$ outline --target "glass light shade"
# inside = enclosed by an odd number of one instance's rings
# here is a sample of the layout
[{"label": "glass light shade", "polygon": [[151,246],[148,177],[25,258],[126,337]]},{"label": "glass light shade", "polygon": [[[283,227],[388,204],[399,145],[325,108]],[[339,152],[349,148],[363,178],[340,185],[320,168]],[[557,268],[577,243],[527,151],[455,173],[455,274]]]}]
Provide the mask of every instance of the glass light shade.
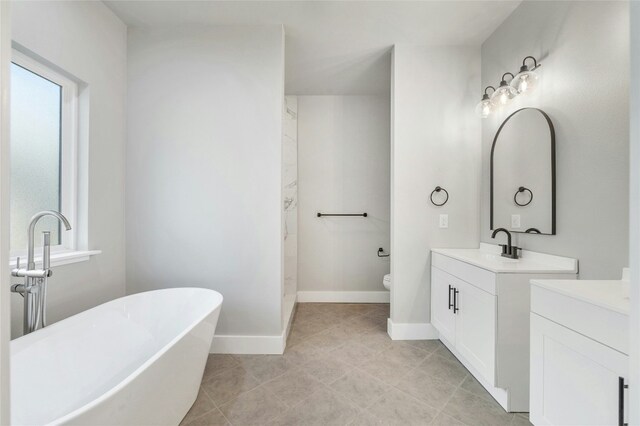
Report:
[{"label": "glass light shade", "polygon": [[501,84],[500,86],[496,91],[492,93],[491,97],[491,101],[495,107],[501,107],[507,105],[518,93],[514,88],[506,84]]},{"label": "glass light shade", "polygon": [[484,95],[482,100],[478,103],[475,110],[477,115],[481,117],[482,118],[487,118],[490,114],[492,112],[493,106],[491,100],[490,100],[488,95]]},{"label": "glass light shade", "polygon": [[537,86],[538,80],[538,75],[535,71],[531,71],[527,70],[519,73],[514,77],[510,83],[511,87],[515,89],[518,94],[526,93],[531,91]]}]

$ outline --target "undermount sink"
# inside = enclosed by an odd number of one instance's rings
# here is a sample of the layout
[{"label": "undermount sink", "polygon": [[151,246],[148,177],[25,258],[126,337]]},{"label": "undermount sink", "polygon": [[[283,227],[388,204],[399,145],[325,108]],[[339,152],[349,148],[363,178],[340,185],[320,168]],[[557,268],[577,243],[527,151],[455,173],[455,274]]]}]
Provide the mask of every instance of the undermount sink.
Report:
[{"label": "undermount sink", "polygon": [[493,244],[480,243],[479,248],[467,249],[433,249],[433,253],[439,253],[444,255],[493,272],[512,273],[577,273],[578,269],[578,261],[575,259],[524,250],[522,250],[520,259],[512,259],[501,256],[501,247]]}]

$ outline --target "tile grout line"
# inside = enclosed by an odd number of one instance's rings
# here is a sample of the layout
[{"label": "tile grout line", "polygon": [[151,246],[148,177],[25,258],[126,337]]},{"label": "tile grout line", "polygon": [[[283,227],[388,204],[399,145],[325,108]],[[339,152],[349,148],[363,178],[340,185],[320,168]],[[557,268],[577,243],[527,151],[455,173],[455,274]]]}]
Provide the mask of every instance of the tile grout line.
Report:
[{"label": "tile grout line", "polygon": [[[362,314],[358,314],[345,318],[325,329],[316,333],[313,333],[301,339],[297,344],[301,343],[305,340],[307,340],[315,335],[323,333],[332,329],[336,328],[341,325],[349,325],[347,324],[342,324],[345,322],[352,319],[362,317],[366,317],[367,313]],[[321,316],[330,316],[332,313],[325,313]],[[295,321],[295,317],[291,327],[293,332]]]},{"label": "tile grout line", "polygon": [[[321,388],[313,392],[301,401],[298,403],[290,407],[284,412],[280,415],[271,420],[272,421],[276,420],[280,418],[285,415],[288,411],[292,410],[300,406],[306,402],[322,390],[322,388],[332,394],[337,396],[341,396],[341,394],[330,387],[330,386],[319,381]],[[344,398],[342,401],[356,410],[361,411],[360,407],[352,403],[348,398]],[[351,422],[347,423],[350,424]]]},{"label": "tile grout line", "polygon": [[[226,421],[232,424],[232,422],[225,416],[220,407],[228,404],[248,393],[262,387],[271,382],[291,372],[303,369],[305,363],[296,365],[290,370],[276,376],[266,381],[262,382],[253,374],[245,368],[241,361],[235,355],[230,355],[236,364],[229,368],[214,374],[210,379],[217,377],[224,371],[240,367],[245,373],[256,381],[258,385],[239,394],[233,398],[220,404],[216,403],[210,396],[206,390],[202,388],[205,394],[213,404],[215,408],[204,413],[196,418],[197,419],[217,409]],[[328,326],[322,330],[304,337],[294,344],[289,347],[292,348],[307,341],[313,337],[318,335],[344,326],[348,327],[353,320],[363,318],[375,320],[378,314],[374,310],[367,312],[347,317],[334,324]],[[333,395],[339,397],[343,395],[330,387],[330,386],[347,375],[353,370],[344,373],[339,377],[329,383],[325,383],[312,376],[322,387],[315,391],[297,404],[290,406],[284,402],[281,398],[274,394],[273,398],[287,407],[286,412],[295,408],[302,404],[322,389],[325,389]],[[322,355],[326,355],[346,345],[351,338],[346,338],[337,347],[324,350],[313,345],[314,349]],[[345,365],[352,369],[357,369],[361,372],[386,385],[383,381],[356,366],[346,363]],[[362,409],[348,398],[344,398],[344,402],[349,406],[355,409],[359,413],[363,413]],[[366,326],[364,332],[377,330],[377,325],[370,328]],[[378,355],[388,348],[373,352],[372,358]],[[268,421],[274,421],[282,416],[276,416]],[[323,316],[330,316],[332,313],[320,314]],[[295,317],[292,326],[292,333],[294,327]],[[295,316],[299,315],[299,311],[297,311]],[[356,335],[361,333],[356,331]],[[352,423],[357,417],[349,423]]]},{"label": "tile grout line", "polygon": [[[394,385],[389,384],[356,366],[355,368],[361,372],[379,381],[388,387],[387,390],[366,407],[359,409],[363,412],[369,410],[388,393],[395,390],[409,398],[419,405],[433,409],[436,413],[429,423],[429,424],[435,420],[442,410],[435,407],[421,400],[397,387],[397,383]],[[419,368],[420,363],[421,364],[435,354],[436,350],[428,354],[414,367],[402,376],[402,378],[408,377],[410,373]],[[451,398],[457,389],[456,387],[447,401]],[[418,347],[417,349],[424,351]],[[461,386],[463,379],[459,386]]]},{"label": "tile grout line", "polygon": [[[297,371],[302,371],[302,365],[295,365],[292,369],[285,372],[266,381],[261,383],[258,379],[240,365],[240,367],[256,380],[259,384],[256,386],[239,394],[233,398],[220,405],[226,405],[236,400],[242,396],[248,393],[263,387],[268,384],[280,378],[289,373]],[[286,408],[285,412],[290,410],[299,405],[318,391],[315,391],[306,398],[296,404],[290,406],[283,400],[275,394],[271,394],[277,401],[283,404]],[[327,386],[319,380],[313,378],[321,385]],[[277,416],[272,419],[268,421],[273,421],[281,416]],[[233,423],[227,419],[231,425]],[[213,405],[216,405],[215,400]],[[220,410],[223,415],[224,417],[224,413]],[[265,389],[267,392],[269,391]]]},{"label": "tile grout line", "polygon": [[[199,392],[202,391],[213,405],[215,407],[209,410],[208,410],[192,419],[191,420],[190,422],[185,425],[187,425],[194,422],[195,420],[205,416],[215,410],[217,410],[221,412],[219,409],[218,404],[211,397],[206,390],[202,385],[202,380],[201,383],[199,387]],[[194,403],[190,408],[186,415],[184,416],[186,417],[195,404],[195,400]],[[197,396],[196,399],[197,401]]]},{"label": "tile grout line", "polygon": [[[430,424],[441,414],[448,403],[458,388],[458,387],[455,388],[447,400],[443,405],[443,407],[439,409],[423,401],[419,400],[415,397],[399,388],[396,386],[401,382],[399,382],[392,386],[392,387],[397,390],[404,394],[409,396],[420,403],[437,411],[433,418],[429,423]],[[413,372],[418,369],[421,364],[434,356],[438,356],[436,354],[439,348],[429,354],[417,365],[404,375],[402,377],[400,380],[402,380],[407,377]],[[463,379],[458,386],[461,386],[465,379]]]},{"label": "tile grout line", "polygon": [[455,419],[466,425],[467,423],[453,416],[449,416],[448,414],[444,413],[445,408],[446,408],[453,398],[458,390],[459,390],[466,379],[469,375],[468,371],[465,376],[461,381],[456,387],[443,405],[438,414],[438,415],[443,414]]},{"label": "tile grout line", "polygon": [[[466,379],[471,373],[463,366],[467,371],[464,378],[460,382],[455,388],[444,404],[438,415],[443,414],[453,418],[457,420],[466,425],[467,423],[453,416],[449,416],[448,414],[444,413],[444,411],[447,406],[451,401]],[[446,345],[442,344],[442,347],[435,351],[433,355],[438,356],[444,359],[446,357],[440,356],[437,352],[444,348],[446,349]]]},{"label": "tile grout line", "polygon": [[218,408],[218,410],[222,416],[227,422],[230,425],[232,425],[232,423],[226,416],[223,412],[223,411]]},{"label": "tile grout line", "polygon": [[220,409],[216,403],[209,395],[204,388],[200,387],[200,391],[201,389],[213,404],[214,408],[210,410],[209,410],[194,418],[188,423],[184,426],[187,426],[192,423],[196,420],[201,418],[211,413],[215,410],[217,410],[228,423],[231,424],[231,423]]},{"label": "tile grout line", "polygon": [[[257,386],[251,389],[241,393],[236,396],[223,404],[221,405],[226,405],[230,403],[235,401],[241,397],[249,393],[262,387],[271,381],[270,380],[263,383],[261,383]],[[281,399],[274,394],[273,397],[279,402],[286,406],[287,406],[287,410],[289,409],[288,405],[284,403]],[[221,413],[229,423],[233,426],[234,424],[225,416],[223,410],[219,409]],[[269,423],[274,420],[280,416],[276,416],[272,419],[268,420]],[[282,375],[273,378],[272,380],[282,376]],[[267,392],[269,391],[265,389]]]},{"label": "tile grout line", "polygon": [[[414,367],[404,374],[396,384],[389,386],[395,389],[417,401],[421,404],[431,408],[435,410],[436,414],[432,420],[432,422],[441,414],[445,414],[444,410],[455,394],[459,390],[466,379],[470,374],[468,371],[460,382],[454,389],[449,396],[444,404],[442,408],[437,408],[431,405],[426,402],[419,400],[415,397],[399,388],[398,389],[398,384],[404,379],[408,377],[413,372],[419,369],[420,365],[429,359],[435,356],[442,358],[445,358],[437,353],[442,348],[437,348],[429,354],[423,359]],[[455,418],[456,420],[460,421],[459,419]],[[465,423],[461,421],[461,423],[467,424]]]},{"label": "tile grout line", "polygon": [[[241,365],[236,365],[233,369],[240,367],[245,373],[256,381],[258,385],[252,388],[246,390],[242,392],[230,399],[218,405],[212,397],[211,399],[216,407],[218,408],[224,417],[224,414],[221,409],[222,405],[226,405],[244,395],[262,386],[265,383],[261,383],[257,378]],[[231,425],[231,423],[227,418],[227,420]],[[215,377],[218,375],[214,376]]]},{"label": "tile grout line", "polygon": [[[462,388],[466,380],[472,375],[467,371],[463,379],[456,385],[451,393],[445,401],[442,408],[438,409],[427,403],[422,401],[398,388],[399,383],[419,368],[420,365],[430,358],[436,356],[442,359],[448,359],[442,353],[442,346],[430,353],[423,359],[408,371],[394,384],[389,384],[363,369],[363,365],[374,360],[383,352],[389,348],[381,349],[373,354],[369,360],[362,365],[355,365],[346,363],[351,367],[356,369],[365,374],[374,378],[388,386],[390,390],[395,389],[404,394],[417,401],[422,405],[432,408],[435,412],[434,420],[441,415],[450,416],[444,412],[455,395],[461,391],[465,394],[468,394],[482,401],[487,402],[485,398],[470,392]],[[326,332],[344,326],[348,326],[354,320],[365,318],[376,321],[378,315],[375,310],[371,311],[349,317],[323,330],[305,337],[290,347],[293,347],[306,341],[313,337]],[[323,350],[317,349],[323,354],[328,354],[344,346],[347,342],[343,340],[343,343],[333,349]],[[348,374],[350,372],[346,372],[331,382],[323,385],[335,392],[330,386]],[[513,423],[515,417],[514,413],[508,413],[510,416],[509,424]],[[361,411],[371,407],[375,404],[375,400],[371,405]],[[378,329],[375,325],[370,331]],[[361,344],[361,340],[357,339],[357,342]],[[366,328],[362,332],[366,334]],[[331,315],[328,313],[322,316]],[[377,402],[382,396],[376,399]],[[459,421],[456,417],[451,417]],[[422,349],[416,346],[417,349]],[[356,335],[360,334],[359,331]]]},{"label": "tile grout line", "polygon": [[[352,371],[347,371],[340,376],[329,383],[319,381],[326,390],[332,394],[338,396],[342,396],[347,404],[358,411],[360,415],[365,410],[356,404],[347,396],[333,389],[331,385],[337,382],[349,374],[355,369],[368,376],[386,385],[384,382],[363,370],[359,366],[344,362],[340,360],[335,360],[349,367]],[[368,312],[343,319],[338,323],[326,328],[326,329],[303,338],[297,343],[290,347],[294,347],[313,337],[337,328],[341,326],[349,326],[345,323],[351,322],[353,319],[360,318],[372,319],[368,317],[373,312]],[[341,344],[334,348],[324,350],[317,348],[325,356],[343,347],[348,344],[350,339],[348,338],[341,342]],[[304,400],[289,409],[291,410],[300,405],[319,391],[316,391]],[[387,347],[373,352],[372,358],[385,351]],[[359,418],[357,416],[347,424],[351,424]],[[358,340],[354,342],[368,349],[372,349],[362,345]],[[376,328],[375,326],[371,328],[372,332]],[[367,407],[371,407],[375,402]]]}]

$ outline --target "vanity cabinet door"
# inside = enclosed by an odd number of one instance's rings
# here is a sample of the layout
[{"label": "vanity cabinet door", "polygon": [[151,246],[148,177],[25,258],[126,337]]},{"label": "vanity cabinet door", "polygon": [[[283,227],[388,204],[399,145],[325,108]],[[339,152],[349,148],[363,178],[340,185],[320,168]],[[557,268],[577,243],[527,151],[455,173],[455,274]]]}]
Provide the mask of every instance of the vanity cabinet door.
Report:
[{"label": "vanity cabinet door", "polygon": [[453,308],[449,306],[453,304],[453,289],[455,285],[453,277],[437,268],[432,267],[431,288],[432,297],[431,302],[432,324],[440,333],[442,338],[455,345],[456,326]]},{"label": "vanity cabinet door", "polygon": [[456,348],[460,353],[485,379],[489,383],[495,387],[496,317],[496,297],[466,282],[459,281],[457,285],[459,292],[457,296],[456,331]]},{"label": "vanity cabinet door", "polygon": [[627,415],[620,407],[621,397],[625,408],[628,400],[628,390],[621,387],[620,377],[627,383],[628,357],[622,353],[536,314],[531,313],[530,418],[534,425],[618,425],[621,412],[625,423]]}]

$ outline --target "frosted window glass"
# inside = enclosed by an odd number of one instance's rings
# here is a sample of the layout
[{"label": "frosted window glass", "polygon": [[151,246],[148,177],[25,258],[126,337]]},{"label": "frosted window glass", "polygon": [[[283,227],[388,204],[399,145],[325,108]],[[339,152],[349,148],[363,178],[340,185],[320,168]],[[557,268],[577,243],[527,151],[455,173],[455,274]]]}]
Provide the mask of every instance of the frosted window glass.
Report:
[{"label": "frosted window glass", "polygon": [[[27,229],[31,216],[41,210],[61,210],[60,186],[61,166],[61,109],[62,87],[13,63],[11,70],[11,192],[10,216],[11,232],[10,246],[12,250],[21,250],[27,248]],[[60,245],[60,231],[59,224],[54,218],[45,218],[40,221],[36,230],[36,245],[41,243],[40,230],[51,230],[51,245]]]}]

